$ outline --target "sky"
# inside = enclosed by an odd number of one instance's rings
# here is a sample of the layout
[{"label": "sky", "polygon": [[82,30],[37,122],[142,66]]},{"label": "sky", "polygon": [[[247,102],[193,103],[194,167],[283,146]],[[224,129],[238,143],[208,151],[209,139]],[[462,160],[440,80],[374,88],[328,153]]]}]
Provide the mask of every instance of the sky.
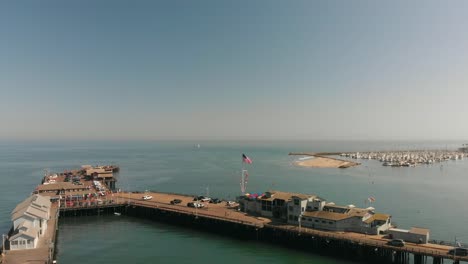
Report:
[{"label": "sky", "polygon": [[180,0],[152,1],[87,0],[77,1],[11,1],[0,1],[0,140],[98,139],[135,140],[242,140],[246,139],[329,140],[463,140],[468,138],[468,33],[468,1],[304,1],[248,0],[228,1],[212,0],[184,1]]}]

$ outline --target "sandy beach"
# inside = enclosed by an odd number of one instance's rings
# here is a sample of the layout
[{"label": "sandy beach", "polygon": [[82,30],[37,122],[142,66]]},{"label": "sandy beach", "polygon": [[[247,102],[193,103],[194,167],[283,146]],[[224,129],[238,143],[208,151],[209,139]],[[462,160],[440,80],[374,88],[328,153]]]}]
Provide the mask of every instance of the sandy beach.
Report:
[{"label": "sandy beach", "polygon": [[295,165],[303,167],[320,168],[346,168],[354,166],[359,165],[359,163],[352,162],[350,161],[340,160],[333,158],[324,157],[316,156],[315,158],[304,160],[299,161],[295,162]]}]

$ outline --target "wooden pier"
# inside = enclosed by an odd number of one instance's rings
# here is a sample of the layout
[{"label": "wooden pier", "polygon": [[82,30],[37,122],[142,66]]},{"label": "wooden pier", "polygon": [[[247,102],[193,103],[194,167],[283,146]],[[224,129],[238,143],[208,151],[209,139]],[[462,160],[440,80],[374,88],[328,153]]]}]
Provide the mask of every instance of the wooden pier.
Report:
[{"label": "wooden pier", "polygon": [[[227,228],[230,224],[236,231],[235,236],[280,244],[285,244],[290,247],[311,251],[312,244],[318,253],[328,252],[332,255],[362,261],[386,263],[408,263],[411,255],[415,264],[427,262],[428,257],[432,258],[434,264],[442,263],[444,259],[449,259],[457,263],[461,261],[468,261],[468,256],[457,256],[449,255],[448,251],[453,247],[444,245],[407,243],[404,247],[396,247],[387,245],[388,240],[382,235],[369,235],[350,232],[333,232],[295,226],[283,223],[273,222],[267,218],[251,216],[239,211],[234,207],[228,206],[224,203],[216,204],[207,203],[205,208],[195,208],[187,207],[187,203],[192,201],[192,196],[151,192],[146,194],[153,196],[151,200],[145,201],[141,199],[142,193],[123,193],[113,194],[117,204],[126,204],[123,213],[168,222],[195,225],[206,225],[207,229],[216,230],[216,233],[228,234],[233,232],[223,232],[219,227]],[[175,199],[180,199],[182,203],[173,205],[169,202]]]},{"label": "wooden pier", "polygon": [[[236,238],[261,241],[323,255],[338,256],[345,259],[369,263],[392,263],[405,264],[410,263],[411,257],[414,264],[428,263],[429,257],[433,264],[443,263],[444,259],[456,263],[468,260],[468,256],[452,256],[447,253],[453,247],[436,244],[420,244],[408,243],[403,247],[396,247],[387,245],[388,240],[381,235],[370,235],[348,232],[338,232],[324,231],[291,225],[280,222],[274,222],[268,218],[254,216],[238,211],[237,206],[230,206],[225,202],[216,204],[212,203],[204,203],[206,207],[200,208],[187,207],[187,203],[192,202],[193,196],[154,192],[140,193],[120,192],[111,194],[103,204],[74,206],[70,207],[59,207],[57,203],[54,204],[55,216],[48,229],[48,239],[43,241],[44,245],[37,249],[28,250],[8,251],[3,259],[3,263],[52,263],[54,252],[58,216],[65,217],[84,217],[88,215],[110,214],[114,213],[164,222],[170,224],[187,227]],[[151,195],[153,199],[143,200],[142,195]],[[177,204],[170,204],[175,199],[182,201]]]}]

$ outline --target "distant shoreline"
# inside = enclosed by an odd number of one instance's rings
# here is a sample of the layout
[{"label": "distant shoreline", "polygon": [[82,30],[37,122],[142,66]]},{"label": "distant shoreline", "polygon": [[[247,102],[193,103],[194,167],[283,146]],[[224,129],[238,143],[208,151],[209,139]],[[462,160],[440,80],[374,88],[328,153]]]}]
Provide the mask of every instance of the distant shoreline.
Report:
[{"label": "distant shoreline", "polygon": [[301,160],[294,162],[294,165],[302,167],[315,168],[347,168],[355,166],[360,165],[360,163],[344,160],[328,157],[322,156],[321,154],[315,153],[289,153],[289,155],[296,155],[311,156],[316,158],[311,159]]}]

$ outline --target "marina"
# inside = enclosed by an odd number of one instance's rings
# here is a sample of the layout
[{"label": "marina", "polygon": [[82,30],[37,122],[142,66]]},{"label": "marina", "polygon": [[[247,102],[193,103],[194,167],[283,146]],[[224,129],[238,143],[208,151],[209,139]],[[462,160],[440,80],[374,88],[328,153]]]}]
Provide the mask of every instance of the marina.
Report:
[{"label": "marina", "polygon": [[[18,206],[28,203],[33,207],[47,208],[50,215],[45,223],[48,227],[44,233],[39,235],[34,249],[12,249],[12,241],[20,234],[28,234],[28,230],[14,225],[4,243],[3,258],[4,263],[25,263],[25,259],[34,257],[40,263],[51,263],[55,260],[54,255],[59,217],[84,217],[92,215],[120,215],[149,219],[174,225],[189,227],[234,237],[277,244],[309,251],[340,255],[352,260],[368,262],[393,263],[410,263],[410,259],[415,263],[427,263],[427,258],[431,258],[433,263],[442,263],[444,259],[451,259],[455,262],[468,261],[468,257],[449,254],[453,246],[430,243],[429,230],[417,228],[408,231],[399,229],[391,230],[391,216],[376,212],[374,208],[358,208],[353,205],[340,206],[326,200],[319,196],[275,191],[267,191],[259,195],[244,194],[233,201],[210,200],[210,197],[149,191],[141,192],[137,191],[131,192],[113,190],[103,182],[105,178],[95,174],[91,177],[83,169],[68,171],[63,173],[46,175],[41,184],[34,191],[33,197],[47,197],[51,201],[50,208],[38,204],[29,198]],[[403,232],[414,233],[410,237],[406,236],[404,246],[394,246],[389,243]],[[73,186],[66,186],[67,179],[74,181]],[[347,220],[363,221],[355,225]],[[368,229],[363,229],[364,223],[368,224]],[[196,203],[202,206],[189,206]],[[11,217],[15,221],[20,218]]]},{"label": "marina", "polygon": [[462,160],[466,157],[466,153],[461,151],[441,150],[409,150],[407,151],[389,151],[367,152],[340,153],[340,157],[348,157],[353,159],[357,159],[376,160],[381,162],[383,166],[398,167],[412,167],[420,165],[428,165],[450,161]]}]

